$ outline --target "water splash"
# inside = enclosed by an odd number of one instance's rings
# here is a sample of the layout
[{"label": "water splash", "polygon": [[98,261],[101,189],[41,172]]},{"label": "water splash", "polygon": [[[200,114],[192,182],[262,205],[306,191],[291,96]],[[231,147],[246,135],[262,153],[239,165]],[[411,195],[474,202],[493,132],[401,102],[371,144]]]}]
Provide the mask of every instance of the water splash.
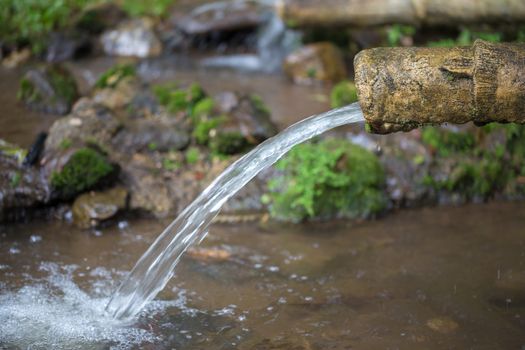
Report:
[{"label": "water splash", "polygon": [[[53,263],[42,263],[38,270],[45,276],[37,279],[30,277],[31,283],[15,291],[4,291],[0,296],[0,349],[3,345],[18,349],[106,349],[110,344],[112,349],[122,349],[135,348],[144,344],[159,342],[160,336],[138,324],[130,324],[116,320],[103,312],[108,300],[115,274],[103,268],[91,269],[90,277],[94,280],[92,290],[84,291],[74,282],[79,266],[71,265],[60,266]],[[160,313],[164,313],[167,308],[175,307],[184,311],[184,307],[179,300],[149,303],[145,313],[150,316]]]},{"label": "water splash", "polygon": [[131,319],[151,300],[163,289],[173,274],[175,267],[183,254],[193,243],[201,241],[206,235],[208,226],[219,211],[222,205],[261,171],[276,162],[294,146],[331,129],[342,125],[364,121],[363,114],[357,102],[348,106],[305,119],[288,128],[273,138],[267,140],[231,165],[190,204],[162,233],[139,260],[127,277],[113,295],[105,309],[109,314],[118,319]]}]

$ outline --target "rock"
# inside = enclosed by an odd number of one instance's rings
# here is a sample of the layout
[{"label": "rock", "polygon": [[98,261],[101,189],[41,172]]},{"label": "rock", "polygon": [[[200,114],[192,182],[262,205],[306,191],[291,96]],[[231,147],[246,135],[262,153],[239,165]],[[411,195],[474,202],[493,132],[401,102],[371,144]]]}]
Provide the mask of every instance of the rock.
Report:
[{"label": "rock", "polygon": [[122,169],[121,180],[130,192],[130,209],[150,213],[159,218],[164,217],[174,212],[176,199],[171,194],[164,178],[155,163],[151,158],[140,154],[136,154],[128,162],[122,163]]},{"label": "rock", "polygon": [[423,184],[424,177],[428,174],[432,158],[429,152],[421,143],[419,139],[419,130],[414,132],[403,134],[396,134],[381,136],[367,135],[376,141],[381,152],[380,160],[385,170],[387,187],[386,191],[390,199],[395,207],[415,207],[424,203],[430,197],[429,188]]},{"label": "rock", "polygon": [[44,149],[45,143],[46,138],[47,140],[48,133],[40,132],[37,136],[29,149],[26,156],[25,156],[23,161],[23,165],[28,166],[32,166],[37,164]]},{"label": "rock", "polygon": [[215,247],[216,248],[191,247],[193,248],[188,249],[187,254],[190,257],[198,261],[207,262],[221,262],[230,260],[232,256],[231,252],[227,250]]},{"label": "rock", "polygon": [[459,325],[453,320],[447,317],[440,317],[442,318],[437,318],[429,319],[426,323],[427,326],[431,329],[437,332],[444,334],[450,334],[456,331],[459,327]]},{"label": "rock", "polygon": [[347,78],[347,71],[343,57],[341,52],[334,44],[327,42],[318,43],[307,45],[291,53],[285,60],[283,67],[284,71],[295,83],[302,84],[311,84],[317,82],[337,82]]},{"label": "rock", "polygon": [[116,56],[138,57],[142,58],[159,56],[162,51],[162,45],[154,30],[154,24],[151,20],[143,18],[141,19],[134,19],[125,21],[118,25],[117,29],[106,31],[101,38],[101,43],[106,54]]},{"label": "rock", "polygon": [[161,120],[138,120],[127,122],[125,128],[115,136],[113,143],[115,148],[124,153],[133,153],[150,150],[164,152],[172,150],[180,150],[186,148],[190,141],[189,133],[183,129]]},{"label": "rock", "polygon": [[121,126],[120,123],[107,108],[99,104],[88,98],[81,98],[74,106],[71,114],[54,122],[49,131],[49,135],[46,141],[43,163],[49,162],[54,153],[62,151],[76,145],[94,144],[103,149],[108,149],[111,145],[111,140]]},{"label": "rock", "polygon": [[18,163],[22,163],[27,155],[27,151],[17,146],[0,139],[0,154],[1,154],[15,158],[18,162]]},{"label": "rock", "polygon": [[126,77],[121,80],[118,83],[115,87],[108,87],[95,90],[93,95],[93,99],[95,102],[105,106],[113,110],[120,109],[128,106],[133,100],[140,90],[140,85],[138,81],[135,77]]},{"label": "rock", "polygon": [[3,67],[11,69],[17,67],[22,64],[28,61],[31,57],[31,50],[27,48],[17,51],[12,51],[7,57],[3,58],[2,63]]},{"label": "rock", "polygon": [[70,110],[72,105],[78,96],[77,85],[72,75],[66,70],[58,66],[48,66],[43,68],[29,70],[24,76],[20,82],[20,86],[17,97],[26,104],[29,108],[47,113],[66,115]]},{"label": "rock", "polygon": [[255,145],[273,136],[277,133],[277,128],[270,118],[270,112],[260,97],[256,95],[249,95],[226,92],[218,95],[214,99],[218,113],[224,114],[223,120],[210,137],[209,145],[212,150],[224,154],[234,154],[244,151],[248,145]]},{"label": "rock", "polygon": [[[110,162],[105,155],[92,148],[85,147],[66,151],[62,157],[57,157],[47,165],[48,178],[53,190],[53,197],[55,197],[67,200],[72,198],[77,194],[90,190],[104,187],[113,183],[118,174],[119,168]],[[50,167],[54,164],[54,168]]]},{"label": "rock", "polygon": [[74,224],[82,228],[86,228],[98,226],[101,222],[109,219],[115,216],[119,210],[122,210],[126,208],[128,194],[127,190],[121,187],[117,187],[103,192],[92,192],[86,193],[76,198],[72,208]]},{"label": "rock", "polygon": [[75,29],[83,33],[93,35],[101,34],[104,30],[113,26],[126,18],[126,14],[117,4],[106,2],[101,2],[86,6],[78,17],[74,24]]},{"label": "rock", "polygon": [[[235,125],[233,129],[239,131],[251,144],[257,144],[267,139],[276,135],[278,131],[276,126],[271,119],[271,113],[269,109],[264,103],[262,99],[257,95],[240,95],[237,107],[232,110],[230,114],[233,118]],[[229,126],[225,126],[223,130],[229,130]]]},{"label": "rock", "polygon": [[54,33],[49,36],[45,57],[46,61],[54,63],[57,62],[61,62],[78,57],[83,53],[87,54],[91,48],[89,37],[80,33]]},{"label": "rock", "polygon": [[226,2],[222,3],[208,4],[198,7],[189,14],[181,18],[176,18],[172,19],[176,26],[185,33],[189,35],[202,35],[217,32],[230,32],[238,30],[255,29],[264,22],[264,18],[261,7],[257,2]]},{"label": "rock", "polygon": [[49,199],[50,192],[46,182],[39,172],[33,168],[22,166],[18,158],[0,151],[0,221],[9,221],[23,218],[25,210],[45,204]]}]

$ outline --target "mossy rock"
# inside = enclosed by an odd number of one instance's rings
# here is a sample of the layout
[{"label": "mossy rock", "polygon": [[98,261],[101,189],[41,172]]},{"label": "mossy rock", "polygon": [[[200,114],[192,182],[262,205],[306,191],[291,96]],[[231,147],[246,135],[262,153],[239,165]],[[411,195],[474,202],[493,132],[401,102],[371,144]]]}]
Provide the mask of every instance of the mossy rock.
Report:
[{"label": "mossy rock", "polygon": [[249,144],[245,137],[241,133],[237,132],[219,132],[215,137],[211,138],[209,145],[211,151],[216,154],[228,155],[232,155],[240,153],[246,150]]},{"label": "mossy rock", "polygon": [[51,174],[50,182],[53,190],[57,192],[60,197],[65,198],[71,198],[77,194],[96,188],[110,181],[115,175],[117,170],[115,166],[111,164],[105,156],[96,150],[89,148],[82,148],[75,151],[64,165],[60,171],[56,171]]},{"label": "mossy rock", "polygon": [[73,77],[68,71],[61,67],[57,66],[49,66],[41,68],[30,70],[26,73],[20,82],[19,90],[17,95],[18,99],[25,103],[29,108],[47,113],[64,115],[69,112],[73,104],[78,97],[78,92],[77,85]]},{"label": "mossy rock", "polygon": [[100,222],[105,221],[115,216],[119,210],[125,209],[126,207],[128,195],[128,191],[121,187],[117,187],[101,192],[90,192],[81,195],[75,199],[72,209],[74,223],[81,228],[88,228],[92,226],[97,226]]},{"label": "mossy rock", "polygon": [[95,87],[99,89],[108,88],[113,88],[117,86],[121,81],[128,77],[136,77],[136,71],[134,66],[127,64],[121,64],[110,68],[101,75],[95,83]]},{"label": "mossy rock", "polygon": [[384,192],[385,178],[384,171],[377,157],[369,151],[345,140],[329,139],[323,141],[298,145],[276,165],[282,174],[269,182],[269,192],[265,199],[270,203],[271,215],[275,218],[287,221],[299,221],[309,218],[331,218],[336,217],[359,218],[372,216],[379,213],[387,207],[387,200]]}]

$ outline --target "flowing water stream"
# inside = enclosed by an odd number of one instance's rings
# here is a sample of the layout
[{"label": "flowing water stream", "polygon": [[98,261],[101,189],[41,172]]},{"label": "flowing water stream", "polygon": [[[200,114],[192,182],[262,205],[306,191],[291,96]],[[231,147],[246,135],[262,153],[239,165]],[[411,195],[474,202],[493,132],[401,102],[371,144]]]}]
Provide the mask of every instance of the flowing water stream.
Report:
[{"label": "flowing water stream", "polygon": [[205,238],[209,224],[219,212],[222,205],[261,171],[276,162],[294,146],[331,129],[342,125],[365,121],[358,103],[354,104],[322,114],[308,118],[293,125],[274,137],[264,142],[230,166],[195,199],[163,232],[140,259],[127,277],[117,290],[106,307],[107,311],[117,319],[130,319],[140,312],[142,308],[160,292],[172,276],[174,269],[183,253],[194,243],[200,241]]}]

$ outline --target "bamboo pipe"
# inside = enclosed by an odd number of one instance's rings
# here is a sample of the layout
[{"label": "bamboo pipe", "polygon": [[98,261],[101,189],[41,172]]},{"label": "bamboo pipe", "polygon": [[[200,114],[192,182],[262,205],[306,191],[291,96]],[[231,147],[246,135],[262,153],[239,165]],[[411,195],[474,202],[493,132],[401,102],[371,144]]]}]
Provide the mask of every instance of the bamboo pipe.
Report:
[{"label": "bamboo pipe", "polygon": [[276,5],[277,11],[285,22],[298,26],[327,26],[334,25],[357,26],[366,26],[392,24],[431,25],[450,25],[480,23],[525,22],[525,0],[519,0],[321,0],[277,0]]},{"label": "bamboo pipe", "polygon": [[477,40],[472,47],[446,48],[376,48],[362,51],[354,58],[355,78],[360,104],[371,131],[377,133],[387,133],[402,130],[406,131],[425,124],[455,123],[460,124],[471,121],[481,124],[492,122],[508,122],[525,123],[525,44],[498,44]]}]

